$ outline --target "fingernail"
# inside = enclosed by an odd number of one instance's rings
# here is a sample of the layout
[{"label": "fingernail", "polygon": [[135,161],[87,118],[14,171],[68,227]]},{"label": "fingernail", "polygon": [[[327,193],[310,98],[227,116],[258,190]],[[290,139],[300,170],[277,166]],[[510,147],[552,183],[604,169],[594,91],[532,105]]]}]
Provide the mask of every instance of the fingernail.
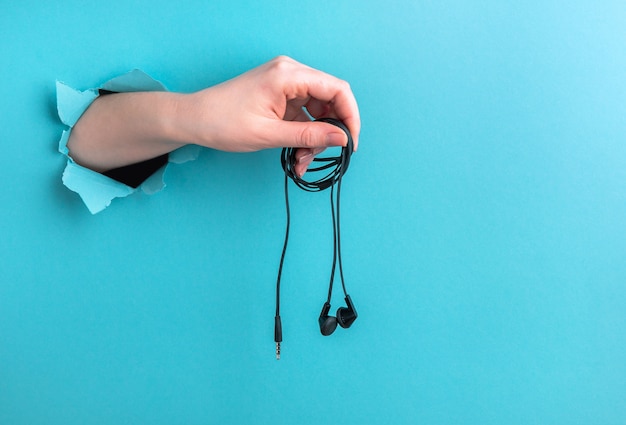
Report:
[{"label": "fingernail", "polygon": [[295,168],[296,173],[298,177],[302,177],[306,172],[308,167],[301,164],[297,164]]},{"label": "fingernail", "polygon": [[330,133],[326,135],[326,139],[325,141],[328,146],[344,146],[347,142],[347,138],[345,134],[346,133]]},{"label": "fingernail", "polygon": [[312,160],[314,155],[312,153],[308,153],[304,155],[297,159],[297,163],[301,163],[299,164],[305,163],[309,164]]}]

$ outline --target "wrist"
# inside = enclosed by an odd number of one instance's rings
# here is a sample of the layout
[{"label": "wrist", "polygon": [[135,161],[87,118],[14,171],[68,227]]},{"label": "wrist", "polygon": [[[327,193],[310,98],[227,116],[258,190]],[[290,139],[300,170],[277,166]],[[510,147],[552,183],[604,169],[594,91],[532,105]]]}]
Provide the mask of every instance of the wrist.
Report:
[{"label": "wrist", "polygon": [[209,97],[205,93],[208,88],[199,92],[193,93],[169,93],[173,96],[167,106],[168,116],[166,119],[167,125],[168,138],[174,142],[182,145],[189,144],[193,144],[208,147],[214,147],[216,129],[212,120],[207,118],[215,116],[215,112],[209,101]]},{"label": "wrist", "polygon": [[197,143],[190,128],[190,123],[193,119],[189,115],[191,110],[188,104],[188,94],[171,92],[162,92],[163,97],[158,103],[158,138],[171,144],[177,148],[188,144]]}]

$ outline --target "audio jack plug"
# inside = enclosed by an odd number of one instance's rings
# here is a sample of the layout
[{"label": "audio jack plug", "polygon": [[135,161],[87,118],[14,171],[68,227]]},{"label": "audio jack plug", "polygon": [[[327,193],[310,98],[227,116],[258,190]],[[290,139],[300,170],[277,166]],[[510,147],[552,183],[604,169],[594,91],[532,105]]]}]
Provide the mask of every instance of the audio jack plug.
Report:
[{"label": "audio jack plug", "polygon": [[282,330],[281,319],[279,315],[275,317],[275,331],[276,353],[276,360],[280,360],[281,345],[282,339]]}]

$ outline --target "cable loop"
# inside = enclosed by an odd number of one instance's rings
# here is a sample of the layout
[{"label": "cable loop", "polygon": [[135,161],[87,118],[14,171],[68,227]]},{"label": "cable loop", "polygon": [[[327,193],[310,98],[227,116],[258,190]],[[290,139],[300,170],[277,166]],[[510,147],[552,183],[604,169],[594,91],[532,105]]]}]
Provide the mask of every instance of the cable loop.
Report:
[{"label": "cable loop", "polygon": [[328,157],[316,158],[312,161],[323,164],[319,166],[308,170],[309,175],[320,171],[329,170],[326,175],[314,181],[308,181],[299,176],[295,173],[296,157],[297,148],[283,148],[281,155],[281,164],[286,176],[290,178],[297,186],[306,191],[312,192],[316,192],[325,190],[337,183],[347,171],[353,150],[353,139],[348,129],[341,121],[331,118],[321,118],[316,121],[327,122],[340,128],[346,133],[348,140],[346,146],[341,148],[341,155],[334,157]]}]

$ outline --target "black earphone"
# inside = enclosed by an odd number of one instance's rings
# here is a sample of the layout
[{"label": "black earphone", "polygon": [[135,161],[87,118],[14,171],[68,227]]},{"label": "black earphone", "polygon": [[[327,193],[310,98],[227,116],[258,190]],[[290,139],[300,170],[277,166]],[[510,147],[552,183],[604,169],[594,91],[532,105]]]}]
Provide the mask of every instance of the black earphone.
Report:
[{"label": "black earphone", "polygon": [[[325,122],[341,128],[347,135],[347,145],[341,149],[341,154],[337,157],[314,158],[314,162],[319,162],[324,164],[307,170],[312,173],[329,170],[326,175],[314,181],[307,181],[298,176],[294,169],[296,161],[296,148],[283,148],[281,155],[281,164],[285,174],[285,183],[284,181],[287,220],[285,238],[279,266],[276,289],[275,340],[276,344],[276,358],[280,360],[280,353],[282,338],[282,327],[280,315],[280,285],[282,272],[288,241],[290,222],[290,214],[288,194],[288,179],[293,180],[296,185],[302,189],[311,192],[316,192],[331,188],[330,198],[333,228],[334,244],[333,259],[327,300],[322,308],[318,321],[322,335],[327,336],[332,334],[338,325],[344,328],[349,328],[358,317],[356,310],[352,301],[346,290],[341,259],[340,219],[340,194],[342,178],[348,168],[353,150],[353,140],[349,130],[341,121],[333,118],[321,118],[315,121]],[[341,281],[347,307],[340,307],[337,311],[336,316],[329,316],[334,279],[337,262],[338,262]],[[335,185],[337,186],[335,207],[334,193]]]},{"label": "black earphone", "polygon": [[332,334],[335,330],[338,324],[343,328],[349,328],[356,319],[358,315],[349,295],[346,295],[345,300],[348,307],[340,307],[337,311],[336,316],[328,316],[331,306],[329,302],[325,302],[318,320],[322,335],[327,336]]}]

